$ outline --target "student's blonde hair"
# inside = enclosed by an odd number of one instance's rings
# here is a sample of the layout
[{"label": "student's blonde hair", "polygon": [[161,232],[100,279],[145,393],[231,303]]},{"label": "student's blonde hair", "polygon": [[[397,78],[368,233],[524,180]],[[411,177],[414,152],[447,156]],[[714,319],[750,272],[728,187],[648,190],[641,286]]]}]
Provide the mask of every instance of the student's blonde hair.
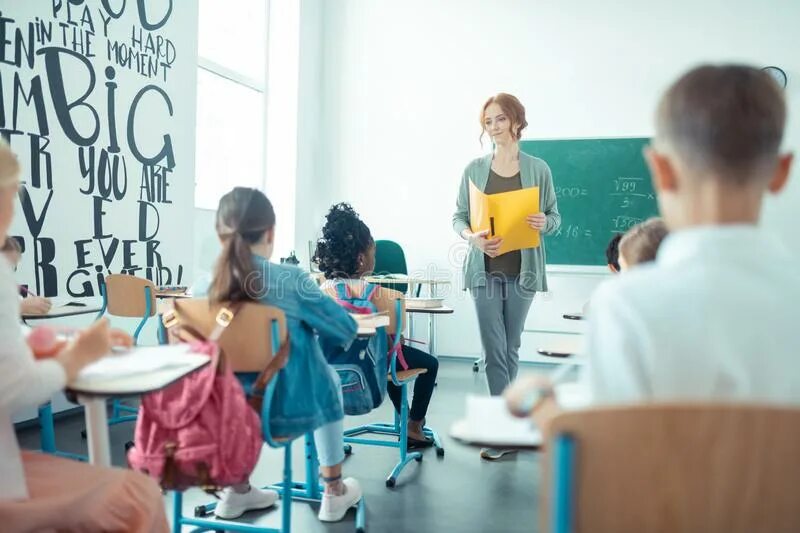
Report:
[{"label": "student's blonde hair", "polygon": [[668,230],[663,220],[657,217],[653,217],[634,226],[625,233],[619,243],[619,253],[624,259],[628,267],[655,260],[657,253],[662,241],[668,235]]},{"label": "student's blonde hair", "polygon": [[21,169],[17,158],[6,142],[0,141],[0,187],[5,187],[18,184]]},{"label": "student's blonde hair", "polygon": [[690,71],[677,80],[663,96],[657,109],[655,143],[656,149],[666,149],[672,152],[698,177],[710,176],[735,185],[744,185],[755,179],[767,177],[777,165],[786,119],[786,104],[783,92],[767,73],[759,69],[742,65],[704,65]]}]

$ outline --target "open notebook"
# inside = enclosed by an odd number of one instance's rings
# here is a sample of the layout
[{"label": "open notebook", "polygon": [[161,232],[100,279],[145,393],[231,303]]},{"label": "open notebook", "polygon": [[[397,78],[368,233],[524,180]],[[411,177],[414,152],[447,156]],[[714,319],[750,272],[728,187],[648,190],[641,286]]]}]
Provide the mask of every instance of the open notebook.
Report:
[{"label": "open notebook", "polygon": [[[490,447],[537,448],[543,444],[542,434],[530,418],[518,418],[511,415],[507,409],[505,400],[502,396],[496,397],[469,395],[466,401],[466,417],[457,421],[451,426],[450,435],[456,439],[472,445]],[[560,405],[566,409],[576,409],[588,405],[587,396],[579,383],[566,383],[556,386],[556,395]]]}]

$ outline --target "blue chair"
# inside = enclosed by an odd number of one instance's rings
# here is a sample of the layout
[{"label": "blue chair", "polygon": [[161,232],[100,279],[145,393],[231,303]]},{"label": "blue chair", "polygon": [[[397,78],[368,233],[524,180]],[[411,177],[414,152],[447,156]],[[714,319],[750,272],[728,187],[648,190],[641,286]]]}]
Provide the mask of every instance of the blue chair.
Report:
[{"label": "blue chair", "polygon": [[[182,492],[173,492],[173,532],[180,532],[182,526],[196,526],[195,531],[234,531],[258,533],[289,533],[291,529],[291,504],[293,500],[321,504],[323,489],[318,480],[319,466],[312,432],[305,435],[305,458],[306,474],[304,482],[294,482],[292,474],[292,445],[295,439],[284,439],[273,437],[269,423],[272,400],[277,380],[282,378],[283,369],[269,383],[264,395],[261,414],[263,439],[271,448],[282,448],[284,452],[283,478],[281,482],[266,487],[279,492],[281,497],[281,527],[278,529],[203,517],[215,510],[216,502],[194,507],[194,517],[183,516]],[[252,373],[265,367],[265,354],[270,354],[266,361],[279,350],[283,342],[288,342],[284,314],[276,308],[255,304],[247,304],[239,308],[235,319],[220,338],[220,345],[237,373]],[[190,308],[193,304],[186,300],[180,302],[184,312],[183,318],[197,318],[204,308],[207,316],[208,305],[205,300],[196,299],[194,303],[194,313]],[[363,496],[356,509],[356,533],[364,533],[366,513],[365,502]],[[208,328],[191,321],[199,331],[207,332]]]},{"label": "blue chair", "polygon": [[[395,448],[399,448],[399,461],[392,470],[386,480],[386,486],[390,488],[395,487],[397,479],[404,468],[413,460],[421,463],[423,456],[419,451],[409,453],[407,447],[408,396],[407,387],[416,377],[426,372],[426,369],[410,369],[402,371],[397,370],[396,348],[401,341],[401,335],[396,334],[391,352],[390,367],[388,378],[392,383],[401,388],[401,411],[398,415],[395,410],[393,424],[379,423],[362,425],[345,431],[346,454],[352,452],[350,444],[360,444]],[[394,303],[394,314],[396,322],[394,331],[399,332],[403,330],[403,311],[402,300],[398,298]],[[444,456],[444,449],[437,433],[426,426],[423,430],[426,436],[433,439],[439,457]],[[385,440],[361,438],[365,434],[385,435],[399,437],[397,442]]]},{"label": "blue chair", "polygon": [[40,428],[40,444],[42,452],[73,460],[83,461],[87,461],[87,457],[82,455],[65,452],[58,450],[56,446],[55,437],[54,420],[51,402],[48,402],[38,407],[38,421]]},{"label": "blue chair", "polygon": [[[153,282],[144,278],[121,274],[107,275],[100,289],[103,301],[101,310],[97,318],[101,318],[105,314],[121,317],[134,318],[141,318],[133,334],[134,345],[138,344],[139,334],[150,317],[154,316],[157,310],[156,299],[157,290]],[[108,421],[109,426],[136,420],[137,408],[125,404],[118,400],[112,400],[112,412]]]},{"label": "blue chair", "polygon": [[659,531],[748,533],[753,531],[794,532],[800,523],[800,493],[796,489],[800,468],[797,451],[800,440],[800,409],[756,404],[686,403],[604,407],[562,413],[551,421],[546,447],[545,474],[550,490],[543,490],[543,531],[558,533],[634,533]]}]

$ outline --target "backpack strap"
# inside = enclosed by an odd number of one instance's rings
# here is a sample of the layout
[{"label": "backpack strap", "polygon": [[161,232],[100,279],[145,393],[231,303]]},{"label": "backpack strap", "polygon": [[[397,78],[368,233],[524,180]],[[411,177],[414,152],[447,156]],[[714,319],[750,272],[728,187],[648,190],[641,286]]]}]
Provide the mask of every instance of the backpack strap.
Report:
[{"label": "backpack strap", "polygon": [[[408,370],[409,366],[404,357],[402,349],[402,342],[398,344],[389,350],[389,364],[391,364],[391,358],[393,354],[396,354],[397,361],[401,366],[403,370]],[[389,341],[393,346],[395,339],[395,335],[387,335]]]},{"label": "backpack strap", "polygon": [[219,310],[215,319],[215,326],[207,340],[211,342],[217,342],[226,328],[227,328],[232,321],[241,306],[238,302],[230,306],[230,308],[222,307]]},{"label": "backpack strap", "polygon": [[287,363],[290,349],[290,342],[288,334],[286,340],[279,350],[268,364],[264,370],[260,373],[252,387],[248,398],[248,402],[256,411],[261,417],[263,404],[263,399],[268,385],[278,371],[282,369]]},{"label": "backpack strap", "polygon": [[[357,314],[369,314],[375,311],[373,309],[365,306],[354,304],[351,300],[355,299],[352,294],[351,288],[347,282],[343,281],[336,284],[337,299],[335,299],[337,303],[352,313]],[[359,300],[364,300],[371,301],[375,292],[375,286],[368,283],[362,296],[358,297]]]},{"label": "backpack strap", "polygon": [[181,341],[190,343],[211,341],[216,343],[219,339],[224,331],[232,321],[241,306],[241,303],[235,303],[228,307],[221,307],[218,312],[215,318],[215,325],[212,331],[207,337],[201,332],[191,325],[183,322],[180,317],[180,312],[179,305],[176,301],[171,308],[165,311],[162,315],[162,322],[165,328],[171,333],[177,336]]},{"label": "backpack strap", "polygon": [[378,287],[375,285],[370,283],[366,283],[364,291],[362,295],[362,299],[372,302]]},{"label": "backpack strap", "polygon": [[351,298],[351,293],[349,285],[346,282],[340,281],[333,284],[337,294],[337,299],[342,300]]}]

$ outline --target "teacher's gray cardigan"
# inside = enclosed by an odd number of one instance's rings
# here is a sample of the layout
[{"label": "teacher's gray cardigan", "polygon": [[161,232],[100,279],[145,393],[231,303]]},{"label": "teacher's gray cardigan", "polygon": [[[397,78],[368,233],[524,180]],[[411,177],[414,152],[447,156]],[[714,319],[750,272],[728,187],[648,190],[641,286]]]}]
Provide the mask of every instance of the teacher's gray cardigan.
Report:
[{"label": "teacher's gray cardigan", "polygon": [[[541,233],[545,235],[553,233],[559,228],[561,221],[549,166],[541,159],[519,152],[519,161],[522,188],[539,187],[539,211],[546,215],[546,223]],[[459,236],[463,230],[470,228],[469,197],[468,179],[480,190],[485,191],[491,166],[492,154],[471,161],[464,171],[460,185],[456,205],[456,210],[452,217],[453,228]],[[533,291],[547,291],[547,285],[545,267],[546,259],[544,238],[538,248],[521,249],[521,269],[519,281],[523,288]],[[470,245],[463,268],[464,278],[464,290],[486,285],[486,275],[483,251]]]}]

